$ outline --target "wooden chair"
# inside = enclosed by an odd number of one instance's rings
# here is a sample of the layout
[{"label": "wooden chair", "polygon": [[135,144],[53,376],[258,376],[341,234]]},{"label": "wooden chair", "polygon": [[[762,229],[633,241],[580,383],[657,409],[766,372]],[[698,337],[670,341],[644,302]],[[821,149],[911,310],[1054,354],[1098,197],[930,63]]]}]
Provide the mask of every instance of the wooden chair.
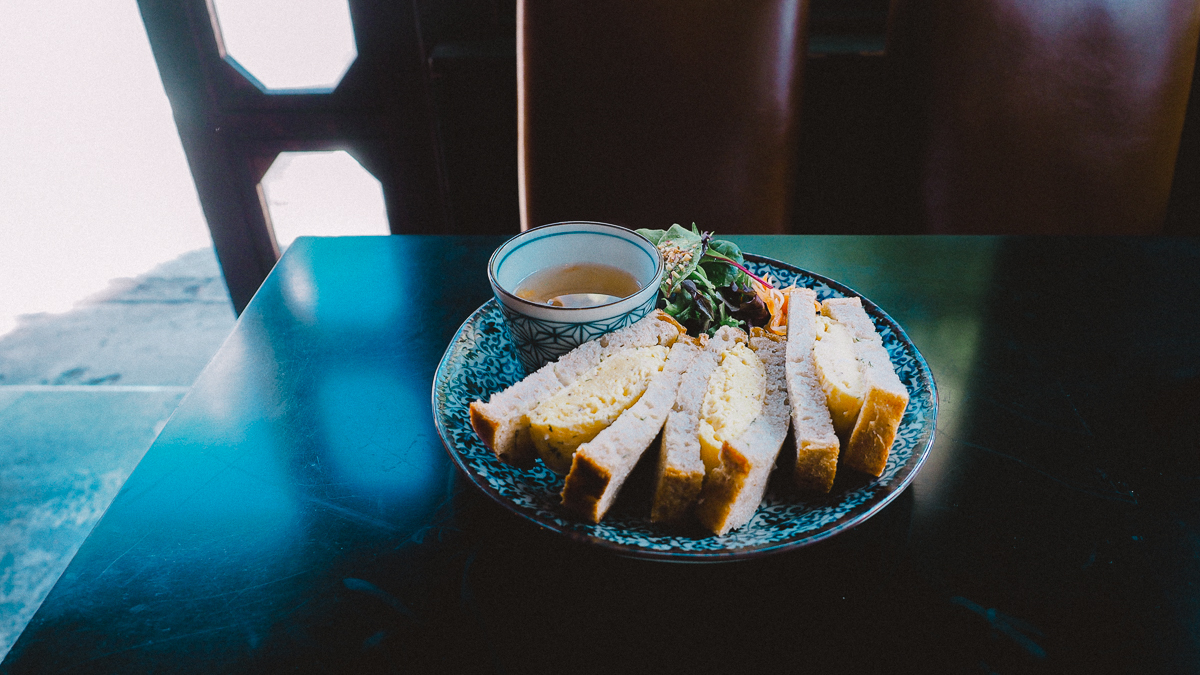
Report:
[{"label": "wooden chair", "polygon": [[1066,3],[1053,0],[988,0],[964,3],[953,0],[894,0],[890,56],[901,61],[912,92],[920,96],[926,142],[920,159],[927,231],[964,233],[1147,234],[1162,232],[1192,83],[1200,21],[1200,2],[1165,0],[1119,3],[1091,0]]},{"label": "wooden chair", "polygon": [[383,3],[366,0],[348,0],[359,55],[333,91],[328,93],[265,93],[224,58],[207,0],[138,0],[140,10],[236,312],[241,312],[280,255],[271,231],[259,182],[280,151],[346,149],[382,183],[392,233],[446,233],[450,229],[445,180],[437,145],[425,54],[421,44],[416,7],[411,0]]},{"label": "wooden chair", "polygon": [[682,4],[669,0],[518,0],[518,86],[519,182],[522,228],[565,220],[600,220],[632,227],[666,228],[675,222],[724,233],[781,233],[788,230],[800,92],[806,52],[807,0],[704,0]]}]

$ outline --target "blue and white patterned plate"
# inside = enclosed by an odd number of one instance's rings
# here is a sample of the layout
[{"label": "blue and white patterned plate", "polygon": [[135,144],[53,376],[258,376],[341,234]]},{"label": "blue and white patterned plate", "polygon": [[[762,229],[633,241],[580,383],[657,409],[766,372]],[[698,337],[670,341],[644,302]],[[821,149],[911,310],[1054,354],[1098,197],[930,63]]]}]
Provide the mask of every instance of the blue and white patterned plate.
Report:
[{"label": "blue and white patterned plate", "polygon": [[560,506],[563,478],[540,466],[521,470],[500,462],[478,438],[469,421],[469,403],[485,399],[525,377],[512,345],[498,304],[492,299],[466,319],[442,358],[433,382],[433,406],[436,426],[447,450],[467,479],[503,506],[549,530],[629,556],[687,562],[721,561],[746,558],[795,548],[821,541],[863,522],[896,498],[917,474],[932,447],[937,409],[936,387],[929,366],[898,324],[874,303],[838,282],[769,258],[747,255],[748,267],[758,275],[770,274],[782,284],[814,288],[819,298],[858,296],[873,320],[901,380],[909,390],[910,399],[883,474],[876,480],[842,471],[830,496],[805,502],[772,483],[761,507],[748,524],[722,537],[707,535],[701,531],[682,531],[663,528],[648,519],[650,483],[638,484],[637,475],[650,473],[639,467],[602,523],[590,524],[575,519]]}]

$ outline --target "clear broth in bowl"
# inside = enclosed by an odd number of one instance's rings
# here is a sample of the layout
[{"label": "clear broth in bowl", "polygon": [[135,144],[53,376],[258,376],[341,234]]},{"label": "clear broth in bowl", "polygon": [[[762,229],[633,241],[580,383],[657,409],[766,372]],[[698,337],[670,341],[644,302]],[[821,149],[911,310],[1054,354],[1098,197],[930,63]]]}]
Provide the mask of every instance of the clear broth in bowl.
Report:
[{"label": "clear broth in bowl", "polygon": [[529,301],[557,307],[575,308],[592,307],[618,301],[639,291],[641,287],[635,277],[627,271],[608,265],[593,263],[573,263],[546,268],[530,275],[520,282],[514,292],[516,296]]}]

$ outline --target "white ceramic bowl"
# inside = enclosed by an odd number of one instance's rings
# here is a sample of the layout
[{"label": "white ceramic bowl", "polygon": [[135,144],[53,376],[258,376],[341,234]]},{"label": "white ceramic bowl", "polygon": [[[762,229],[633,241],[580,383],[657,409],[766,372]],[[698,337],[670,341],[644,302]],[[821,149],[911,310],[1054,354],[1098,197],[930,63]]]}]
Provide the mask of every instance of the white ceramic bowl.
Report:
[{"label": "white ceramic bowl", "polygon": [[[499,247],[489,261],[488,276],[493,292],[506,320],[512,340],[527,371],[531,372],[582,343],[637,321],[654,309],[663,272],[663,260],[657,248],[646,238],[627,228],[599,222],[573,221],[545,225],[522,232]],[[515,294],[516,287],[531,274],[547,267],[580,263],[601,263],[627,271],[639,282],[640,291],[612,303],[582,308],[556,307],[519,298]]]}]

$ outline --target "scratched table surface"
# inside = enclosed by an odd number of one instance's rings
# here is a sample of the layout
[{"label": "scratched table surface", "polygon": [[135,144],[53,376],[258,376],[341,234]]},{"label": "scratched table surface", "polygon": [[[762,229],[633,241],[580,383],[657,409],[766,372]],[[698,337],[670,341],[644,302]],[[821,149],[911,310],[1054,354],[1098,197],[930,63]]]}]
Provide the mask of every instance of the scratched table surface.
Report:
[{"label": "scratched table surface", "polygon": [[870,237],[737,237],[744,249],[789,262],[844,282],[872,299],[902,324],[932,366],[941,399],[936,440],[927,464],[905,494],[865,524],[815,546],[739,563],[688,565],[627,559],[549,534],[507,512],[458,476],[434,430],[430,394],[433,372],[460,323],[489,296],[484,264],[501,238],[396,237],[298,240],[284,256],[0,667],[2,673],[427,672],[660,672],[777,669],[825,672],[1196,672],[1200,663],[1200,241],[1193,239]]}]

